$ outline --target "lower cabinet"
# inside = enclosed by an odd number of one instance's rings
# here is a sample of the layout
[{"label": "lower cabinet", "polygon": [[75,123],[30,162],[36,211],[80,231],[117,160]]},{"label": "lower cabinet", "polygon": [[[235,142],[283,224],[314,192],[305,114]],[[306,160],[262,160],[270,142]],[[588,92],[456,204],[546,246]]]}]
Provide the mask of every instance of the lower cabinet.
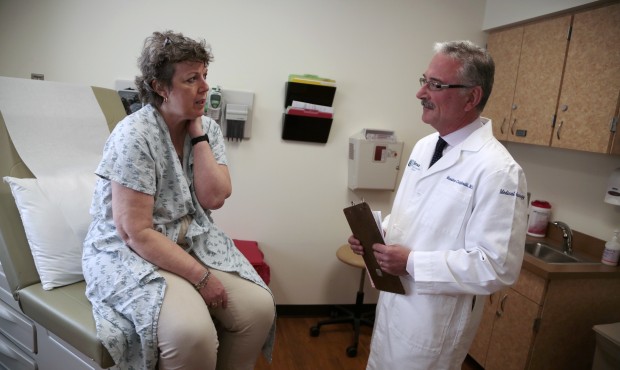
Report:
[{"label": "lower cabinet", "polygon": [[545,279],[523,268],[519,278],[514,286],[493,294],[487,298],[480,327],[468,354],[486,370],[538,370],[591,369],[596,340],[594,325],[616,322],[620,321],[620,280],[616,277],[606,278],[604,274],[581,276],[577,273],[555,276]]},{"label": "lower cabinet", "polygon": [[535,333],[539,313],[541,306],[512,289],[508,289],[501,294],[496,313],[497,318],[494,324],[489,343],[485,367],[487,369],[517,370],[526,368],[533,338]]},{"label": "lower cabinet", "polygon": [[476,361],[486,369],[516,370],[526,369],[533,341],[540,318],[545,281],[523,269],[521,275],[515,286],[490,295],[486,301],[480,326],[469,353]]}]

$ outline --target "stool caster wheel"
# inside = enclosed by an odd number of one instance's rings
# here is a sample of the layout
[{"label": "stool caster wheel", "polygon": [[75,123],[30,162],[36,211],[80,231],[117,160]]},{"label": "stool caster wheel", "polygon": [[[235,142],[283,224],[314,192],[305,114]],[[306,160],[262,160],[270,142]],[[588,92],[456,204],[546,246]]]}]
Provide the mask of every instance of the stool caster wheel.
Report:
[{"label": "stool caster wheel", "polygon": [[320,333],[320,328],[317,326],[312,326],[310,329],[310,336],[314,337],[318,337]]},{"label": "stool caster wheel", "polygon": [[348,357],[356,357],[357,353],[357,346],[351,346],[347,348],[346,351]]}]

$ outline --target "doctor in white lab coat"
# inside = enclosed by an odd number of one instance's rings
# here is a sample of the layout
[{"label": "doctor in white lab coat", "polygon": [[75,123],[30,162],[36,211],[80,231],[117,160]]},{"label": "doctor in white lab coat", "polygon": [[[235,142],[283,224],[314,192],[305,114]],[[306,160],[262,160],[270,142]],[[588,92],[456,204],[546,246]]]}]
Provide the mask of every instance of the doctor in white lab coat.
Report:
[{"label": "doctor in white lab coat", "polygon": [[[456,370],[460,369],[480,322],[485,296],[516,282],[522,262],[526,231],[527,193],[525,176],[521,168],[502,145],[494,138],[490,120],[480,117],[493,85],[494,63],[485,50],[467,41],[435,44],[436,53],[420,81],[422,86],[417,95],[423,106],[422,120],[438,131],[421,139],[415,146],[408,161],[390,214],[383,222],[386,245],[377,244],[373,246],[375,256],[384,272],[400,276],[406,291],[404,295],[380,292],[367,369],[379,370],[390,369]],[[447,142],[439,160],[429,167],[439,136]],[[354,235],[349,238],[352,250],[359,255],[364,252]]]}]

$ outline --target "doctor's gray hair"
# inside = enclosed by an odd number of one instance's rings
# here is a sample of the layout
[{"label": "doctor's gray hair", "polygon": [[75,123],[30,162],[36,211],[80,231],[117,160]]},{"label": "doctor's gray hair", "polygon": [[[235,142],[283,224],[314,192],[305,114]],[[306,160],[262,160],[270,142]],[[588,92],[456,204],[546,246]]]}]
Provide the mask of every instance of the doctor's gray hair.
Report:
[{"label": "doctor's gray hair", "polygon": [[162,32],[155,32],[145,40],[142,52],[138,59],[138,64],[141,74],[135,78],[135,84],[142,102],[146,104],[151,104],[158,107],[163,103],[163,99],[153,88],[153,81],[156,81],[164,87],[171,87],[176,64],[182,62],[202,62],[206,67],[214,59],[210,48],[204,40],[196,41],[184,36],[180,33],[175,33],[169,30]]},{"label": "doctor's gray hair", "polygon": [[482,112],[492,91],[494,79],[495,64],[487,50],[469,41],[450,41],[448,42],[436,43],[434,48],[437,53],[441,53],[461,62],[461,67],[458,72],[460,79],[459,83],[474,86],[481,86],[482,90],[482,96],[477,108],[479,112]]}]

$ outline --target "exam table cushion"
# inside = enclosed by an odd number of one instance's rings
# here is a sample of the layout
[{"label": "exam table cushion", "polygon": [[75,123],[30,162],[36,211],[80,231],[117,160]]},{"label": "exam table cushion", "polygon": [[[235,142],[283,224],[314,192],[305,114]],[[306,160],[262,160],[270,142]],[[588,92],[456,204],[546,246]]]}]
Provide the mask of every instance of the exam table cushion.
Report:
[{"label": "exam table cushion", "polygon": [[95,323],[92,313],[92,307],[85,295],[85,283],[83,281],[51,290],[44,290],[41,284],[31,285],[19,291],[19,301],[22,311],[31,318],[59,337],[68,342],[78,350],[91,358],[104,368],[114,365],[114,361],[101,344],[96,335]]}]

